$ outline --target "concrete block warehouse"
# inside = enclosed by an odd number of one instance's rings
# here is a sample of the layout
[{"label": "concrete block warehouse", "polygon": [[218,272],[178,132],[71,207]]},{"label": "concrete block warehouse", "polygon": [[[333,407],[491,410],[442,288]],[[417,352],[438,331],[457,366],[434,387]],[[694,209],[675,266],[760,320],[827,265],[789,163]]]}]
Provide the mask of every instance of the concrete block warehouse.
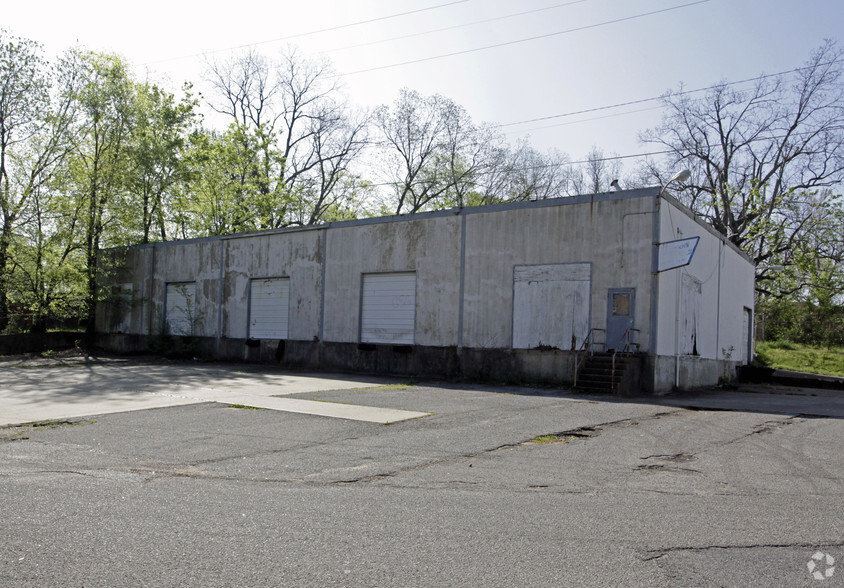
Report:
[{"label": "concrete block warehouse", "polygon": [[[627,393],[659,393],[713,384],[735,376],[735,368],[751,359],[755,270],[753,262],[659,187],[333,223],[319,226],[150,244],[112,252],[116,267],[106,287],[112,295],[97,315],[99,345],[115,351],[143,351],[157,340],[188,337],[206,356],[223,360],[271,361],[290,367],[522,382],[572,383],[591,357],[613,357],[613,371],[625,361],[633,363],[626,376],[614,374],[613,391]],[[671,264],[679,245],[691,244],[691,262]]]}]

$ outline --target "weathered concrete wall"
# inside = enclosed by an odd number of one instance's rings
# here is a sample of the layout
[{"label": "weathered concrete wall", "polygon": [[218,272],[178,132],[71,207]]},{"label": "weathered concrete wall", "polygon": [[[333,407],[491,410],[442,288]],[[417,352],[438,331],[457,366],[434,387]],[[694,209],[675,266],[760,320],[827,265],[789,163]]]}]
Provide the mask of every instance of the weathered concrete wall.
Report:
[{"label": "weathered concrete wall", "polygon": [[181,246],[176,242],[157,245],[152,249],[154,257],[152,278],[153,282],[153,312],[151,321],[153,334],[162,328],[165,313],[163,305],[165,298],[166,286],[170,283],[195,282],[196,288],[195,312],[193,330],[193,335],[209,337],[216,336],[219,311],[220,240],[205,239],[186,243]]},{"label": "weathered concrete wall", "polygon": [[359,338],[362,275],[368,273],[416,271],[416,302],[415,343],[424,346],[456,346],[459,307],[460,243],[460,219],[453,215],[449,217],[413,218],[400,222],[382,222],[333,228],[327,232],[324,340],[335,342],[357,342]]},{"label": "weathered concrete wall", "polygon": [[510,348],[513,336],[513,269],[515,265],[592,262],[591,306],[591,325],[600,329],[606,326],[608,288],[627,287],[636,288],[634,327],[641,329],[639,341],[646,352],[650,331],[650,306],[653,206],[651,197],[612,200],[580,198],[562,206],[543,208],[531,208],[466,215],[466,257],[463,344],[468,347],[489,348]]},{"label": "weathered concrete wall", "polygon": [[[192,282],[196,284],[196,307],[192,310],[194,334],[198,336],[215,336],[219,309],[220,240],[215,238],[153,244],[112,252],[114,268],[111,277],[110,297],[101,305],[102,311],[97,318],[97,330],[101,333],[161,334],[164,329],[164,306],[167,283]],[[128,287],[131,292],[123,301],[116,293],[122,287]],[[129,320],[120,320],[119,313],[129,313]]]},{"label": "weathered concrete wall", "polygon": [[241,338],[227,338],[220,341],[211,337],[165,337],[157,335],[98,334],[97,346],[117,353],[132,354],[153,352],[174,357],[267,363],[287,368],[347,372],[376,373],[415,377],[458,379],[504,383],[567,384],[573,380],[574,354],[568,351],[542,350],[485,349],[426,346],[363,345],[354,343],[320,341],[268,340],[252,340]]},{"label": "weathered concrete wall", "polygon": [[[116,282],[131,285],[133,301],[128,333],[153,334],[162,332],[164,295],[168,283],[192,282],[196,283],[196,335],[229,338],[247,338],[249,285],[252,278],[289,277],[291,290],[290,339],[359,342],[362,274],[411,271],[416,273],[415,344],[426,346],[456,346],[485,348],[511,348],[513,339],[514,267],[518,265],[592,263],[590,311],[592,326],[604,327],[607,287],[632,287],[637,289],[636,326],[642,330],[640,342],[648,341],[648,316],[651,215],[651,198],[614,198],[604,195],[593,198],[568,199],[541,206],[468,209],[460,214],[421,215],[333,225],[326,228],[247,235],[151,245],[130,250]],[[112,326],[121,321],[101,321],[100,332],[117,332]]]},{"label": "weathered concrete wall", "polygon": [[151,249],[140,247],[125,249],[117,249],[102,253],[101,264],[105,269],[108,283],[102,286],[104,298],[98,305],[95,319],[97,333],[139,333],[144,325],[145,307],[149,302],[149,272],[145,270],[145,261],[150,255]]},{"label": "weathered concrete wall", "polygon": [[[657,333],[657,353],[661,358],[660,369],[655,374],[655,389],[664,389],[670,372],[671,386],[677,385],[681,389],[716,384],[723,375],[722,363],[746,362],[750,359],[747,349],[748,336],[743,330],[745,308],[752,312],[754,305],[754,281],[755,269],[752,263],[721,236],[693,216],[690,211],[670,197],[664,197],[660,209],[660,242],[699,236],[700,241],[689,266],[664,271],[658,274]],[[700,298],[696,317],[690,317],[689,292],[691,286],[700,286]],[[694,346],[690,342],[689,329],[693,329]],[[664,357],[672,357],[670,366],[665,362]],[[677,356],[680,366],[677,370]]]},{"label": "weathered concrete wall", "polygon": [[322,237],[324,230],[303,230],[282,233],[223,239],[222,243],[225,269],[223,291],[223,316],[222,335],[227,338],[246,338],[248,334],[248,308],[250,280],[260,278],[290,278],[289,339],[294,340],[310,340],[319,336],[320,328],[323,253],[322,248]]},{"label": "weathered concrete wall", "polygon": [[[734,381],[737,377],[737,370],[740,364],[736,361],[711,359],[694,356],[679,356],[679,380],[681,389],[690,389],[708,387],[723,383]],[[653,387],[645,392],[660,395],[669,393],[675,390],[675,368],[677,364],[675,356],[659,356],[647,358],[652,365],[653,381]]]},{"label": "weathered concrete wall", "polygon": [[[113,281],[132,291],[129,314],[104,313],[97,325],[100,333],[137,335],[135,339],[103,337],[104,344],[125,350],[162,340],[150,337],[162,334],[167,283],[191,282],[196,284],[195,347],[222,359],[277,362],[287,366],[528,381],[571,381],[574,361],[568,344],[540,345],[535,349],[513,349],[514,316],[518,315],[522,329],[557,324],[565,309],[557,292],[569,292],[579,300],[578,312],[593,328],[606,329],[610,288],[635,289],[633,324],[641,351],[653,355],[654,341],[661,356],[673,356],[677,275],[660,274],[657,295],[652,295],[655,226],[663,242],[679,236],[702,236],[693,265],[680,270],[701,284],[701,318],[695,340],[699,359],[727,359],[721,349],[738,348],[741,340],[741,316],[736,310],[752,306],[752,270],[744,259],[668,198],[657,208],[658,187],[626,192],[339,223],[318,227],[149,245],[130,249]],[[415,314],[412,346],[360,345],[362,276],[382,272],[415,272]],[[248,340],[250,280],[263,278],[290,278],[288,341]],[[642,376],[645,388],[664,389],[666,364],[660,359],[657,373]],[[709,368],[689,368],[681,387],[712,379]],[[523,305],[516,311],[516,276]],[[568,264],[577,271],[559,269]],[[655,299],[659,310],[650,312]]]}]

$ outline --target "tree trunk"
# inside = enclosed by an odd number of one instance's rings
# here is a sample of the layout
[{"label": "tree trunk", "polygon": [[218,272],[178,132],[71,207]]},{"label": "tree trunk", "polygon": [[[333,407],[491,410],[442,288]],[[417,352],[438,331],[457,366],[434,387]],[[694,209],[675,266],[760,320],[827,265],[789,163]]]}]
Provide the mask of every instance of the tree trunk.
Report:
[{"label": "tree trunk", "polygon": [[8,327],[9,322],[8,293],[8,282],[6,274],[8,262],[8,250],[11,239],[10,223],[5,222],[3,228],[2,233],[0,233],[0,334]]}]

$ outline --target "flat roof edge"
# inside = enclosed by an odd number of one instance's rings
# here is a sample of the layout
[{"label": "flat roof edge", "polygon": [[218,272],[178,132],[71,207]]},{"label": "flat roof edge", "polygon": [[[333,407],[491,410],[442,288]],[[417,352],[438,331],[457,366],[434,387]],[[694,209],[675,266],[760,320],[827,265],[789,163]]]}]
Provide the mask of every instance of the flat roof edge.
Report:
[{"label": "flat roof edge", "polygon": [[[130,249],[140,249],[178,245],[208,243],[219,241],[260,237],[278,234],[288,234],[337,228],[344,228],[398,222],[439,218],[447,218],[452,216],[481,214],[517,210],[554,207],[590,203],[654,197],[664,194],[659,186],[618,191],[568,196],[537,200],[500,203],[467,207],[456,207],[448,209],[396,215],[348,220],[301,227],[290,227],[193,238],[125,246]],[[113,247],[108,250],[116,250],[124,247]]]}]

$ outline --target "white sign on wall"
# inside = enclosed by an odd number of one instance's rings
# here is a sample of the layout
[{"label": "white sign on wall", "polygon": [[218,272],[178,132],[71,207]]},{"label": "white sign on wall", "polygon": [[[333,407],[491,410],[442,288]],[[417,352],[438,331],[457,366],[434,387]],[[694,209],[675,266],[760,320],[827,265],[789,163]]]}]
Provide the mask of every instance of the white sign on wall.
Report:
[{"label": "white sign on wall", "polygon": [[696,236],[694,237],[671,241],[659,244],[658,255],[658,265],[657,272],[660,272],[688,265],[691,261],[701,237]]}]

